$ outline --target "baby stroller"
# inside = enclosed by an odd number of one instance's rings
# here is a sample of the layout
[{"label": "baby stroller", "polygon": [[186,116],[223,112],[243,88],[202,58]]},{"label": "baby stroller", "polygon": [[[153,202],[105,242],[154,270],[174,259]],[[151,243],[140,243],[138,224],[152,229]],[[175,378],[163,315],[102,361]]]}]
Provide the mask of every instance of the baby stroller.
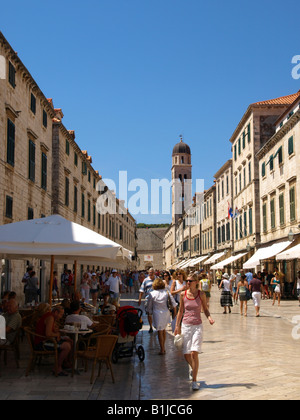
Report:
[{"label": "baby stroller", "polygon": [[130,306],[126,306],[121,308],[117,311],[116,318],[117,329],[114,333],[118,335],[118,340],[112,355],[112,359],[113,363],[117,363],[119,358],[123,358],[132,357],[135,350],[141,362],[145,360],[145,353],[144,349],[142,345],[136,346],[136,337],[139,331],[142,327],[143,323],[141,318],[143,313],[141,309]]}]

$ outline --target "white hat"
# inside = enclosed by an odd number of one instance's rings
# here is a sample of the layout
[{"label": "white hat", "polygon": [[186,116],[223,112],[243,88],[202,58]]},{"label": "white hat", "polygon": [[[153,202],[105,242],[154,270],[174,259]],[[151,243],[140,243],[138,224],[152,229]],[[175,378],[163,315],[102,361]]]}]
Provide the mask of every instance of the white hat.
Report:
[{"label": "white hat", "polygon": [[96,276],[96,273],[92,273],[92,276]]},{"label": "white hat", "polygon": [[228,273],[224,273],[222,276],[223,278],[228,279],[229,279],[229,274]]},{"label": "white hat", "polygon": [[117,271],[118,270],[114,269],[113,268],[112,273],[117,273]]}]

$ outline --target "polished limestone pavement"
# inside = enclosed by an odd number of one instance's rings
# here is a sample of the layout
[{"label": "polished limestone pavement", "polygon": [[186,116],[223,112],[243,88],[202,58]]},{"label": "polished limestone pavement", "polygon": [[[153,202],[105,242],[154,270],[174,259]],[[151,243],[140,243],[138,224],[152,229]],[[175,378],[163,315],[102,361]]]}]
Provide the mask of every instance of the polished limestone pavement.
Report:
[{"label": "polished limestone pavement", "polygon": [[[25,338],[21,346],[21,355],[20,368],[16,369],[12,355],[8,359],[8,366],[1,365],[0,390],[0,400],[104,400],[108,401],[127,400],[179,400],[183,401],[202,400],[268,400],[285,399],[289,400],[300,399],[300,309],[298,301],[282,301],[281,306],[272,306],[272,301],[263,299],[260,318],[256,317],[252,301],[249,302],[248,317],[240,316],[239,306],[233,306],[231,314],[224,315],[219,303],[221,293],[214,285],[211,302],[211,312],[216,324],[211,327],[204,316],[204,332],[203,353],[199,356],[200,366],[198,379],[202,385],[200,391],[192,391],[188,376],[188,369],[182,355],[174,346],[171,331],[167,332],[167,353],[163,357],[159,353],[157,333],[149,334],[146,316],[144,328],[138,335],[137,341],[144,346],[146,355],[145,361],[141,363],[136,355],[128,359],[121,359],[113,367],[117,383],[112,383],[110,373],[104,365],[100,377],[90,386],[90,367],[87,373],[83,372],[79,375],[55,378],[51,373],[52,363],[40,366],[26,378],[25,373],[28,357],[28,349]],[[128,304],[137,305],[137,296],[123,294],[122,305]]]}]

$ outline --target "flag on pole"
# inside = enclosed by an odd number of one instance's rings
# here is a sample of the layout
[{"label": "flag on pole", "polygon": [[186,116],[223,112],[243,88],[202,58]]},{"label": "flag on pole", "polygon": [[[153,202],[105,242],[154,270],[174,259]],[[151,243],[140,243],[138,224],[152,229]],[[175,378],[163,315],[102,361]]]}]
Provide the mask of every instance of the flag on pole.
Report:
[{"label": "flag on pole", "polygon": [[233,216],[233,219],[236,219],[240,214],[240,213],[237,207],[236,206],[235,212]]},{"label": "flag on pole", "polygon": [[233,218],[233,211],[229,203],[228,204],[228,219]]}]

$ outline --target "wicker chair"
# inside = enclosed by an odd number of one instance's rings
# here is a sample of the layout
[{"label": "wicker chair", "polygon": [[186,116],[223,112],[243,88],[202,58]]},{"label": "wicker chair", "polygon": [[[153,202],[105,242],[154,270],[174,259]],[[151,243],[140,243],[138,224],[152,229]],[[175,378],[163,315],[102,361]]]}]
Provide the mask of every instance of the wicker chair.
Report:
[{"label": "wicker chair", "polygon": [[115,381],[112,368],[111,361],[112,354],[118,339],[118,336],[114,335],[98,335],[97,339],[96,348],[92,348],[82,351],[77,351],[75,354],[75,358],[83,358],[86,362],[86,372],[87,370],[87,364],[89,360],[93,360],[92,372],[90,382],[92,385],[94,381],[94,371],[97,363],[99,363],[98,377],[100,376],[102,360],[106,363],[108,370],[109,368],[111,373],[113,384]]},{"label": "wicker chair", "polygon": [[19,328],[16,333],[15,339],[14,340],[11,344],[7,345],[0,345],[0,377],[1,375],[1,353],[4,352],[4,364],[7,365],[7,352],[13,352],[14,354],[16,364],[17,368],[19,368],[20,350],[19,345],[21,328]]},{"label": "wicker chair", "polygon": [[[38,357],[39,359],[39,364],[43,356],[54,356],[55,362],[55,366],[54,371],[56,375],[58,367],[58,356],[57,343],[55,339],[49,338],[36,334],[36,332],[28,327],[23,327],[30,347],[31,354],[25,376],[27,377],[34,368]],[[36,350],[34,343],[36,338],[41,338],[43,342],[43,347],[47,343],[53,343],[53,350],[49,350],[44,347],[42,349]]]}]

